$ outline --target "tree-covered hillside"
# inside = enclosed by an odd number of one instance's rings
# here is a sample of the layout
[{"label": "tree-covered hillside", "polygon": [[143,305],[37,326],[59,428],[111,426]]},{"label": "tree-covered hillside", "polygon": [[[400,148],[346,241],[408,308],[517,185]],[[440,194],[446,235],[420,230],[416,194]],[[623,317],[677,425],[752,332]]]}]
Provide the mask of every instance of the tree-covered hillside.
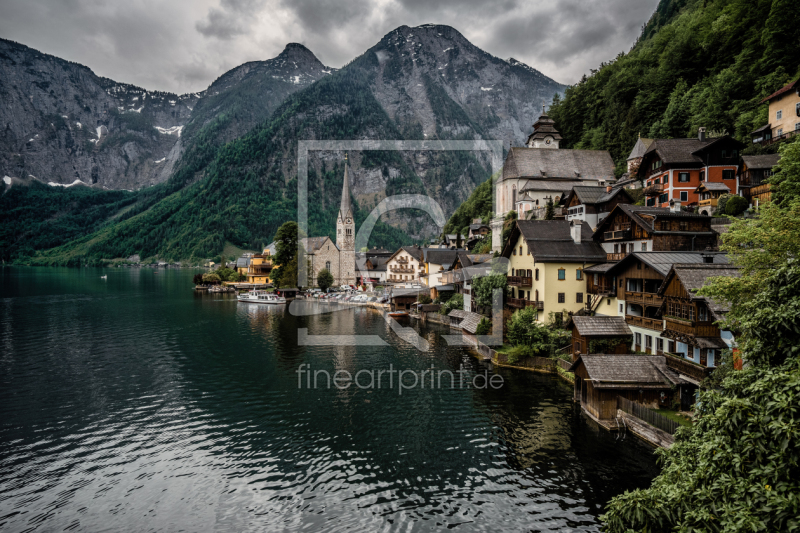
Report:
[{"label": "tree-covered hillside", "polygon": [[744,141],[749,141],[748,132],[767,122],[767,108],[758,102],[800,74],[800,11],[792,0],[661,0],[655,13],[644,27],[640,39],[628,54],[621,54],[566,90],[564,99],[556,98],[549,112],[564,138],[563,148],[608,149],[618,164],[618,173],[622,174],[624,162],[639,134],[643,137],[693,137],[701,126],[713,131],[725,131]]}]

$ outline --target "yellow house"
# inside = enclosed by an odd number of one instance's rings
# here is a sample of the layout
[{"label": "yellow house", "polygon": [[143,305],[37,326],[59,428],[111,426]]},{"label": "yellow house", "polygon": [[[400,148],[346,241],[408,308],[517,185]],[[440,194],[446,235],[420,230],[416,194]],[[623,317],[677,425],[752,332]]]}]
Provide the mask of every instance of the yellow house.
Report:
[{"label": "yellow house", "polygon": [[[249,258],[249,262],[246,273],[248,283],[255,284],[266,284],[271,282],[270,275],[273,266],[269,249],[265,249],[261,254],[254,254]],[[237,271],[238,269],[238,262],[237,264]]]},{"label": "yellow house", "polygon": [[539,310],[538,321],[546,321],[550,312],[577,312],[586,306],[586,285],[583,269],[606,261],[606,253],[600,245],[591,239],[592,233],[591,227],[584,221],[548,220],[518,220],[501,255],[509,260],[509,271],[508,275],[509,295],[506,301],[509,308],[516,309],[533,306]]},{"label": "yellow house", "polygon": [[769,105],[768,124],[759,128],[751,133],[754,143],[769,144],[800,133],[800,78],[786,85],[761,101]]}]

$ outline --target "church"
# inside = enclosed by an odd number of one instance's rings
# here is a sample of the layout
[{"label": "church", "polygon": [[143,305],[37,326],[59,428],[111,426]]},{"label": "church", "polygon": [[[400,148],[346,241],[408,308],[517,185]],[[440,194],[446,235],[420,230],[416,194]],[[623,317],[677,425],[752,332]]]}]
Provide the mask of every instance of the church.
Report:
[{"label": "church", "polygon": [[355,241],[355,223],[351,197],[349,170],[347,163],[345,163],[343,186],[340,205],[336,223],[336,242],[332,241],[329,236],[319,237],[310,237],[302,240],[310,266],[308,277],[308,283],[312,286],[316,286],[318,273],[324,269],[329,270],[333,276],[335,286],[346,285],[352,285],[356,284]]},{"label": "church", "polygon": [[526,219],[530,213],[544,208],[550,200],[555,204],[576,185],[610,186],[615,182],[615,165],[608,151],[602,150],[579,150],[558,148],[562,138],[555,126],[555,122],[545,113],[544,106],[542,113],[533,126],[533,130],[524,147],[511,147],[504,163],[502,173],[495,185],[495,218],[492,222],[493,250],[501,250],[500,237],[502,230],[502,221],[508,212],[516,211],[519,218]]}]

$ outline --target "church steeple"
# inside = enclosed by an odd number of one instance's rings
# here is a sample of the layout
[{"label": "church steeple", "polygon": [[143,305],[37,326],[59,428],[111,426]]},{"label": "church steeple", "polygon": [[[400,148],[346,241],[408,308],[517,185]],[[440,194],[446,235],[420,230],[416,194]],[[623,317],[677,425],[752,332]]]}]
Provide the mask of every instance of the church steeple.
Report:
[{"label": "church steeple", "polygon": [[353,252],[355,248],[355,225],[353,209],[351,199],[349,168],[347,164],[347,156],[345,156],[345,163],[343,185],[340,206],[336,224],[337,228],[336,243],[340,251],[344,252],[346,251]]},{"label": "church steeple", "polygon": [[542,105],[542,112],[540,116],[533,125],[534,130],[527,140],[526,145],[531,148],[558,148],[559,142],[562,138],[556,129],[554,120],[549,117],[545,111],[545,105]]},{"label": "church steeple", "polygon": [[344,178],[339,214],[339,219],[348,218],[346,217],[352,218],[352,209],[350,191],[349,168],[346,161],[345,163]]}]

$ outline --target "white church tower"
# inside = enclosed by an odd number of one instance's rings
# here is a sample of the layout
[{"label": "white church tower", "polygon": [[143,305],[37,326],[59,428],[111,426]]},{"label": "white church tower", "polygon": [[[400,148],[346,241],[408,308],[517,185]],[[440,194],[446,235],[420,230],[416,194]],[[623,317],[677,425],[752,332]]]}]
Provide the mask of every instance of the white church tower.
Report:
[{"label": "white church tower", "polygon": [[337,224],[336,244],[339,249],[339,273],[340,279],[336,280],[340,284],[356,284],[355,267],[355,226],[354,215],[351,202],[349,171],[346,158],[345,162],[344,179],[339,213],[337,219]]}]

